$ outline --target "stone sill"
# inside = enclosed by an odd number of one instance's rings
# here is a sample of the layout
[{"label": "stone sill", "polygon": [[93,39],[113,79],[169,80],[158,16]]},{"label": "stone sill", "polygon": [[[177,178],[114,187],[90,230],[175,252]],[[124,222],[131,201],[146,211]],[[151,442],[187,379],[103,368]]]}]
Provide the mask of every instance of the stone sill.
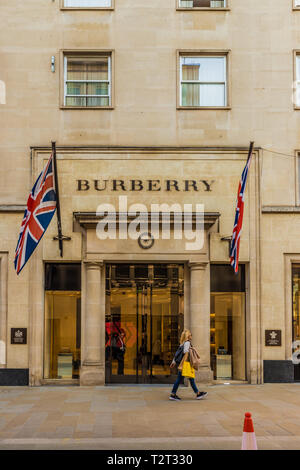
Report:
[{"label": "stone sill", "polygon": [[276,214],[300,214],[300,206],[263,206],[262,209],[262,213]]},{"label": "stone sill", "polygon": [[0,212],[4,212],[19,213],[23,213],[25,210],[27,206],[25,205],[13,205],[7,204],[9,205],[0,205]]},{"label": "stone sill", "polygon": [[193,107],[181,106],[177,106],[177,110],[213,110],[223,110],[227,111],[232,109],[231,106],[217,107]]},{"label": "stone sill", "polygon": [[87,11],[92,10],[92,11],[96,10],[113,11],[114,11],[114,8],[112,7],[61,7],[60,10],[67,11],[79,11],[83,10]]},{"label": "stone sill", "polygon": [[75,107],[67,106],[60,106],[60,109],[63,110],[114,110],[114,107],[112,106],[94,107],[87,107],[73,106]]},{"label": "stone sill", "polygon": [[175,9],[178,11],[229,11],[232,9],[228,8],[221,8],[203,7],[205,8],[197,7],[179,7]]}]

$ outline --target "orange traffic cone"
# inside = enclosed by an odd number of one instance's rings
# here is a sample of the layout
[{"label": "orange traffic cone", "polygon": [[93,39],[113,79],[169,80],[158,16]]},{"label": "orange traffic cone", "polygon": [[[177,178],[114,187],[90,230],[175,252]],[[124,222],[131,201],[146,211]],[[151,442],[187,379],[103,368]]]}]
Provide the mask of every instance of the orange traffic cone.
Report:
[{"label": "orange traffic cone", "polygon": [[253,422],[251,417],[251,413],[245,413],[244,425],[242,441],[242,450],[257,450],[257,446],[256,437],[254,431]]}]

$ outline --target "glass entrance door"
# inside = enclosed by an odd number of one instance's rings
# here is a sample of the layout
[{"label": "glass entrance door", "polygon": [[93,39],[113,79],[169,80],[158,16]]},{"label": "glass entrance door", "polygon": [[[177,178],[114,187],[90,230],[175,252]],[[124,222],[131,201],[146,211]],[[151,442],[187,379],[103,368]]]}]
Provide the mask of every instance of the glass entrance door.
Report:
[{"label": "glass entrance door", "polygon": [[106,383],[170,383],[174,380],[173,371],[168,367],[177,348],[184,321],[183,302],[183,266],[179,265],[156,264],[152,265],[129,265],[122,264],[107,266],[106,279]]},{"label": "glass entrance door", "polygon": [[294,379],[296,382],[300,382],[300,265],[293,265],[292,270],[292,300],[293,304],[292,321],[292,352],[294,367]]},{"label": "glass entrance door", "polygon": [[147,383],[148,379],[151,375],[152,357],[151,353],[152,335],[152,320],[151,311],[152,307],[151,302],[151,287],[147,282],[137,286],[137,347],[137,367],[138,383]]}]

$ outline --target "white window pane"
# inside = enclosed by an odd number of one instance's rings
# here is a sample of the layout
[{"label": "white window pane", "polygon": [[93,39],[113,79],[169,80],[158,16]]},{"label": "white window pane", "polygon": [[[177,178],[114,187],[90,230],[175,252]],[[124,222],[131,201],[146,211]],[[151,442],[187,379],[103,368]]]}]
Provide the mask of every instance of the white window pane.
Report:
[{"label": "white window pane", "polygon": [[200,106],[200,98],[199,100],[200,94],[200,85],[198,84],[182,84],[182,106],[194,106],[196,107]]},{"label": "white window pane", "polygon": [[180,0],[179,5],[180,7],[185,8],[222,8],[226,7],[226,0]]},{"label": "white window pane", "polygon": [[100,98],[94,97],[92,98],[87,98],[87,106],[93,107],[94,106],[99,106],[97,107],[105,106],[109,106],[109,98],[107,97]]},{"label": "white window pane", "polygon": [[209,5],[213,8],[222,8],[226,7],[226,1],[224,0],[215,0],[217,1],[211,0],[210,4],[212,5]]},{"label": "white window pane", "polygon": [[67,94],[70,95],[83,95],[87,94],[86,91],[86,83],[78,83],[68,82],[67,85]]},{"label": "white window pane", "polygon": [[297,81],[299,81],[300,79],[300,56],[297,56],[296,59],[296,65]]},{"label": "white window pane", "polygon": [[206,57],[201,59],[199,77],[200,82],[225,82],[225,57],[220,58],[214,57]]},{"label": "white window pane", "polygon": [[193,5],[193,0],[181,0],[180,3],[180,5],[179,6],[183,8],[191,8],[195,5]]},{"label": "white window pane", "polygon": [[110,68],[111,64],[109,57],[86,57],[79,56],[75,57],[65,57],[65,106],[76,107],[110,106],[110,99],[111,89],[110,80],[111,72]]},{"label": "white window pane", "polygon": [[68,80],[108,80],[108,72],[109,62],[108,57],[104,57],[97,59],[88,59],[69,58],[67,68]]},{"label": "white window pane", "polygon": [[300,7],[300,0],[295,0],[295,7]]},{"label": "white window pane", "polygon": [[90,95],[108,95],[109,93],[109,84],[107,83],[96,83],[98,84],[92,83],[94,84],[89,83],[87,86],[87,94]]},{"label": "white window pane", "polygon": [[67,106],[71,106],[86,107],[86,98],[76,97],[66,97],[66,104]]},{"label": "white window pane", "polygon": [[64,6],[67,7],[111,7],[111,0],[64,0]]},{"label": "white window pane", "polygon": [[300,56],[296,56],[296,80],[297,82],[296,87],[295,98],[296,106],[300,106],[300,88],[299,84],[300,78]]},{"label": "white window pane", "polygon": [[194,80],[199,81],[199,71],[200,65],[190,65],[192,64],[184,65],[186,64],[182,65],[182,79],[183,81],[188,80]]},{"label": "white window pane", "polygon": [[225,85],[200,85],[200,106],[226,106],[225,97]]},{"label": "white window pane", "polygon": [[181,61],[182,65],[182,79],[185,80],[184,75],[187,75],[186,71],[188,68],[188,66],[192,66],[195,71],[197,66],[199,71],[198,78],[194,75],[194,80],[198,80],[202,82],[226,82],[226,57],[182,57]]},{"label": "white window pane", "polygon": [[299,193],[298,195],[300,201],[300,158],[298,154],[298,188]]}]

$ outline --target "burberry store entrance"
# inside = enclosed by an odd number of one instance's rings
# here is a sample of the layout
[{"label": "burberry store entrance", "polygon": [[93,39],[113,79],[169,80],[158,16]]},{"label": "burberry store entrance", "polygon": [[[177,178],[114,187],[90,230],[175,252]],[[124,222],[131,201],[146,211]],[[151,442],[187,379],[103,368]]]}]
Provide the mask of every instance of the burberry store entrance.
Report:
[{"label": "burberry store entrance", "polygon": [[[101,352],[97,345],[103,343],[103,381],[105,371],[105,383],[173,383],[175,372],[169,366],[180,341],[180,335],[184,327],[184,302],[184,274],[185,268],[183,264],[167,263],[133,264],[115,263],[105,265],[105,317],[101,318],[100,302],[103,297],[100,284],[94,311],[85,310],[86,321],[90,318],[98,322],[102,329],[101,338],[89,336],[88,345],[96,343],[96,350]],[[191,295],[190,314],[191,327],[196,346],[200,348],[203,365],[213,372],[213,379],[246,380],[246,313],[245,266],[240,265],[239,273],[236,277],[229,265],[207,265],[205,268],[210,276],[210,293],[208,284],[203,283],[202,271],[190,270],[190,285],[186,286]],[[81,263],[46,263],[45,270],[44,366],[44,380],[69,380],[78,381],[82,367],[81,335],[82,330],[81,311]],[[202,307],[200,303],[192,303],[192,296],[202,299],[203,294],[210,296],[210,310]]]},{"label": "burberry store entrance", "polygon": [[184,322],[184,265],[168,264],[115,264],[106,266],[106,290],[105,349],[106,383],[172,383],[174,379],[174,372],[169,368],[172,358],[178,346],[180,336]]}]

